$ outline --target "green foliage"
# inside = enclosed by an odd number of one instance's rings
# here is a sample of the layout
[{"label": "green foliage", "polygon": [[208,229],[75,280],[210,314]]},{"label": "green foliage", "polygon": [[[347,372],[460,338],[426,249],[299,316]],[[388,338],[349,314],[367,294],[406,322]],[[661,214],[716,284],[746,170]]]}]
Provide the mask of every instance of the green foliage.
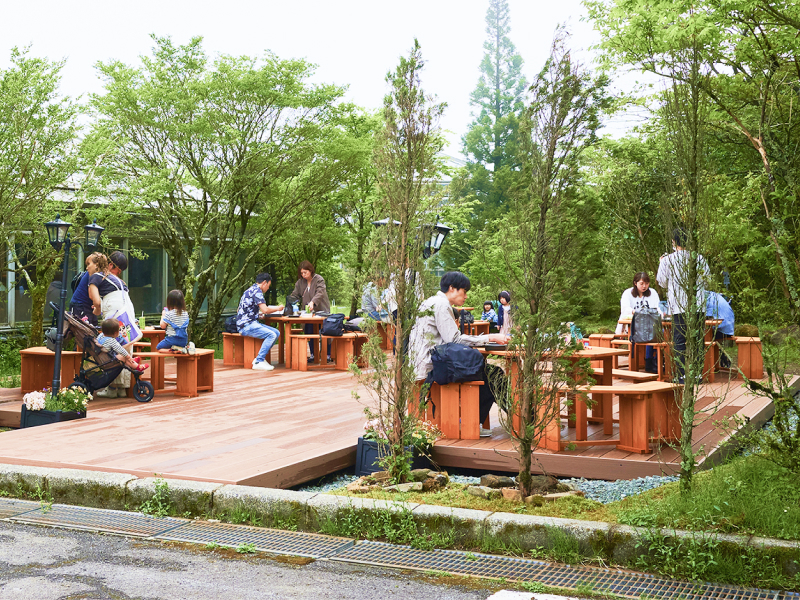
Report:
[{"label": "green foliage", "polygon": [[689,497],[679,495],[677,482],[629,499],[608,506],[620,523],[645,527],[661,527],[725,533],[735,533],[800,541],[800,478],[760,456],[737,457],[727,464],[696,474]]},{"label": "green foliage", "polygon": [[19,351],[22,347],[18,341],[13,339],[0,339],[0,387],[19,387],[21,378],[21,359]]},{"label": "green foliage", "polygon": [[236,552],[242,554],[252,554],[256,553],[256,549],[255,544],[249,543],[242,543],[236,547]]},{"label": "green foliage", "polygon": [[139,512],[159,518],[165,517],[173,512],[173,508],[170,499],[170,493],[168,483],[160,478],[156,478],[154,485],[155,489],[152,497],[144,502],[139,508]]},{"label": "green foliage", "polygon": [[[114,227],[142,237],[156,236],[168,252],[177,288],[184,290],[193,328],[199,328],[197,314],[207,306],[208,316],[201,330],[191,332],[200,345],[216,337],[219,316],[231,297],[240,293],[257,258],[270,257],[281,235],[314,206],[339,187],[339,178],[350,162],[339,160],[335,102],[343,90],[334,86],[309,84],[314,68],[303,60],[282,60],[268,52],[261,61],[246,57],[221,56],[211,64],[198,37],[185,46],[175,46],[168,38],[156,38],[152,56],[142,56],[140,68],[117,62],[101,63],[97,66],[106,83],[106,93],[92,98],[98,118],[83,147],[86,160],[96,165],[85,185],[93,197],[109,198],[106,214],[115,216]],[[118,216],[135,213],[137,218],[126,221]]]},{"label": "green foliage", "polygon": [[77,219],[80,205],[66,206],[52,197],[57,189],[63,186],[78,169],[77,137],[79,109],[70,98],[61,96],[58,91],[63,63],[30,56],[28,47],[22,50],[15,47],[11,50],[10,65],[6,70],[0,69],[0,185],[0,249],[9,251],[15,267],[18,281],[22,282],[31,298],[32,309],[29,345],[41,345],[44,302],[47,289],[60,265],[60,258],[49,244],[43,224],[43,214],[54,218],[57,210],[63,213],[70,211],[73,219]]}]

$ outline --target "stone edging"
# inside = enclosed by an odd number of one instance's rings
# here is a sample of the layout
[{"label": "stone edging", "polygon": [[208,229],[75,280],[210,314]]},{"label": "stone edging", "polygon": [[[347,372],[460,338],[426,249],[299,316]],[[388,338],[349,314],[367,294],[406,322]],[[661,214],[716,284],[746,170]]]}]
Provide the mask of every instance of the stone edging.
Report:
[{"label": "stone edging", "polygon": [[[600,556],[617,564],[630,564],[635,558],[648,552],[648,545],[639,543],[654,532],[648,529],[607,523],[457,508],[275,489],[171,479],[164,479],[168,485],[170,505],[177,516],[211,516],[246,512],[251,519],[257,518],[267,527],[278,527],[290,523],[300,530],[317,532],[324,522],[355,512],[367,520],[377,512],[388,511],[395,513],[409,511],[418,526],[432,532],[449,532],[460,545],[477,546],[489,538],[527,550],[553,547],[557,535],[563,544],[564,536],[586,556]],[[0,495],[23,498],[36,498],[43,492],[56,503],[120,510],[134,510],[156,493],[156,478],[138,478],[130,474],[0,464]],[[783,572],[791,577],[800,571],[800,542],[716,533],[712,540],[733,548],[747,547],[779,557]],[[686,539],[702,540],[703,533],[665,529],[658,532],[667,540],[676,543]]]}]

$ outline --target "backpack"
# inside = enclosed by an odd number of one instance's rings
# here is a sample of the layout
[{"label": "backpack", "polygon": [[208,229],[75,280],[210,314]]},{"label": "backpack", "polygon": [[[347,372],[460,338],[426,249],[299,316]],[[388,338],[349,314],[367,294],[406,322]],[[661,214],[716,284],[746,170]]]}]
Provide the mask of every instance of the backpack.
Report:
[{"label": "backpack", "polygon": [[464,345],[451,342],[434,347],[431,351],[431,357],[433,365],[433,381],[440,385],[470,381],[483,380],[484,372],[484,357],[475,349]]},{"label": "backpack", "polygon": [[320,336],[342,336],[344,332],[344,325],[345,315],[341,313],[338,313],[327,316],[323,322],[320,329]]},{"label": "backpack", "polygon": [[475,319],[471,313],[465,310],[460,310],[459,315],[459,328],[462,333],[465,333],[467,330],[467,325],[473,324]]},{"label": "backpack", "polygon": [[347,322],[343,323],[343,328],[344,332],[361,332],[362,330],[359,326],[359,325],[353,323]]},{"label": "backpack", "polygon": [[71,289],[73,293],[74,293],[81,279],[86,272],[82,271],[77,273],[76,274],[71,281]]},{"label": "backpack", "polygon": [[660,342],[662,338],[662,330],[661,317],[659,311],[653,308],[644,308],[633,313],[631,325],[630,341],[634,343],[641,343]]},{"label": "backpack", "polygon": [[236,323],[236,315],[233,315],[225,319],[224,324],[224,332],[229,333],[238,333],[238,329]]}]

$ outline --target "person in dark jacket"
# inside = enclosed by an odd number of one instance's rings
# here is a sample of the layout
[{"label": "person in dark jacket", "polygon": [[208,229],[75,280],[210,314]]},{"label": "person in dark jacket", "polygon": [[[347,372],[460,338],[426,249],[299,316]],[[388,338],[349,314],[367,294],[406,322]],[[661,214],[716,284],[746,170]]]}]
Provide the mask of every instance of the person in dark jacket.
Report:
[{"label": "person in dark jacket", "polygon": [[[314,265],[309,260],[303,260],[298,267],[298,279],[291,296],[301,299],[301,308],[306,305],[311,313],[321,312],[330,313],[330,301],[328,297],[325,281],[322,276],[316,273]],[[309,323],[305,325],[305,334],[314,334],[314,325]],[[309,340],[309,346],[312,359],[314,351],[314,342]],[[331,343],[328,339],[327,354],[330,362]]]}]

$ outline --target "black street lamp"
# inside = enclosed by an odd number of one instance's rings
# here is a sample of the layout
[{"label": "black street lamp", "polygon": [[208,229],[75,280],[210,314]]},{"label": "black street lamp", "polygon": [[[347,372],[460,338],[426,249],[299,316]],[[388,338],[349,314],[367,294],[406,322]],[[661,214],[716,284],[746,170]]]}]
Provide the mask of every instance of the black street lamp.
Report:
[{"label": "black street lamp", "polygon": [[[57,331],[55,347],[54,370],[51,394],[58,394],[60,390],[61,359],[63,340],[63,326],[66,298],[66,287],[69,255],[72,242],[68,231],[72,224],[61,220],[58,214],[55,220],[45,224],[51,246],[58,252],[64,247],[64,255],[62,269],[62,282],[57,323]],[[85,233],[85,242],[83,247],[91,249],[95,248],[104,229],[96,224],[96,218],[93,223],[84,227]]]}]

